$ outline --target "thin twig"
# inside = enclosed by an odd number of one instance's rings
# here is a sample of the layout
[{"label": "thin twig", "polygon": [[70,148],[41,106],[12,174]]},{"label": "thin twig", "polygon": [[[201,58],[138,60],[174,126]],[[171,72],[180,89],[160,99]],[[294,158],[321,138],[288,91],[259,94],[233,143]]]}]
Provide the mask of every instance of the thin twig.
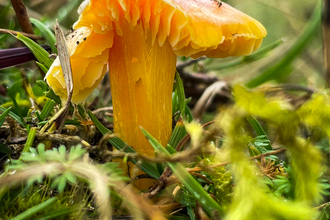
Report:
[{"label": "thin twig", "polygon": [[169,167],[166,167],[166,168],[158,180],[158,182],[154,185],[152,187],[149,191],[144,194],[150,199],[156,195],[163,189],[167,186],[168,186],[170,175],[171,177],[172,171]]},{"label": "thin twig", "polygon": [[[169,179],[172,174],[172,170],[167,166],[166,168],[158,180],[158,182],[147,192],[145,194],[149,199],[155,196],[156,195],[169,184]],[[190,138],[190,134],[187,134],[178,144],[176,147],[176,151],[180,153],[175,154],[177,155],[186,152],[186,151],[180,152],[181,149],[184,145]],[[196,154],[196,153],[201,150],[198,148],[194,149],[192,150],[194,151],[187,151],[190,152],[192,154],[185,156],[187,155],[182,155],[184,160],[185,161],[192,155]],[[215,122],[213,121],[211,121],[207,123],[201,126],[203,127],[203,128],[208,126]],[[177,157],[180,158],[180,157],[181,156]]]},{"label": "thin twig", "polygon": [[34,40],[44,40],[44,37],[32,34],[21,32],[16,31],[7,29],[1,29],[0,27],[0,33],[7,34],[17,35],[19,33]]},{"label": "thin twig", "polygon": [[[286,148],[281,148],[283,149],[280,149],[266,153],[265,153],[252,157],[248,158],[251,160],[259,159],[267,156],[278,154],[282,152],[286,151]],[[223,162],[221,163],[209,166],[206,168],[214,168],[222,166],[228,165],[232,162]],[[191,172],[195,172],[204,170],[204,168],[200,167],[195,167],[193,168],[188,168],[187,171],[191,173]]]},{"label": "thin twig", "polygon": [[229,99],[232,99],[232,94],[231,87],[227,82],[223,81],[217,81],[206,88],[202,95],[197,102],[194,107],[192,111],[195,120],[201,120],[201,119],[205,112],[213,102],[216,96],[220,96],[225,97]]},{"label": "thin twig", "polygon": [[34,34],[33,28],[28,15],[27,10],[24,4],[23,0],[11,0],[13,7],[15,11],[17,17],[22,28],[23,32],[30,34]]},{"label": "thin twig", "polygon": [[[24,4],[23,0],[11,0],[11,1],[17,17],[22,28],[23,32],[34,35],[34,31],[26,8]],[[43,79],[44,77],[44,73],[38,65],[39,72],[42,77]],[[35,39],[32,40],[36,41]]]},{"label": "thin twig", "polygon": [[85,147],[89,148],[90,146],[87,142],[78,136],[72,136],[61,134],[56,134],[46,133],[42,134],[38,133],[40,134],[36,134],[36,139],[39,140],[48,140],[63,143],[63,142],[67,144],[68,145],[73,145],[82,144],[84,148]]},{"label": "thin twig", "polygon": [[113,111],[113,107],[102,107],[104,108],[100,108],[93,111],[92,112],[94,115],[100,112],[105,111]]},{"label": "thin twig", "polygon": [[280,91],[286,90],[291,91],[297,91],[313,93],[317,91],[316,90],[311,88],[306,87],[298,85],[290,84],[283,84],[281,85],[272,87],[275,89],[280,89]]},{"label": "thin twig", "polygon": [[320,210],[326,207],[326,206],[330,205],[330,202],[326,202],[328,203],[325,203],[319,206],[314,208],[315,209]]},{"label": "thin twig", "polygon": [[193,175],[201,179],[202,179],[209,184],[213,184],[214,183],[205,176],[201,174],[194,172],[191,174]]},{"label": "thin twig", "polygon": [[[154,163],[177,162],[189,161],[192,158],[200,153],[201,149],[201,147],[196,147],[189,150],[190,151],[185,151],[179,152],[184,145],[190,138],[190,134],[187,134],[179,143],[176,148],[178,152],[178,153],[168,156],[161,154],[158,155],[157,158],[153,157],[149,157],[142,154],[136,153],[126,153],[122,151],[110,151],[106,150],[102,153],[103,155],[108,156],[112,158],[126,158],[130,159],[146,161]],[[105,134],[99,143],[99,147],[102,148],[104,142],[105,142],[112,138],[116,137],[116,134]],[[203,128],[208,126],[215,122],[211,121],[202,125]]]},{"label": "thin twig", "polygon": [[179,152],[173,155],[169,156],[162,155],[158,155],[157,158],[153,157],[149,157],[142,154],[136,153],[128,153],[121,151],[111,151],[105,150],[102,154],[103,156],[107,156],[113,158],[111,159],[120,158],[126,158],[130,160],[140,160],[149,162],[154,163],[164,163],[168,162],[172,163],[179,162],[187,161],[187,158],[192,158],[192,155],[197,155],[197,151],[192,152],[188,151]]}]

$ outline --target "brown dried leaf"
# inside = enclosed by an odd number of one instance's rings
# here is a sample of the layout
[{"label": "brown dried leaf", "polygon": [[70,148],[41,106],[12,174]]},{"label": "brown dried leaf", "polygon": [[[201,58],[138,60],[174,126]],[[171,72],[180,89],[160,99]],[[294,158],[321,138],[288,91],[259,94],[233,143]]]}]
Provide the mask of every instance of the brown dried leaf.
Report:
[{"label": "brown dried leaf", "polygon": [[67,105],[70,101],[72,96],[73,90],[73,82],[72,69],[70,59],[70,55],[66,41],[64,34],[58,23],[56,19],[55,32],[57,44],[57,48],[60,62],[66,85],[68,96]]}]

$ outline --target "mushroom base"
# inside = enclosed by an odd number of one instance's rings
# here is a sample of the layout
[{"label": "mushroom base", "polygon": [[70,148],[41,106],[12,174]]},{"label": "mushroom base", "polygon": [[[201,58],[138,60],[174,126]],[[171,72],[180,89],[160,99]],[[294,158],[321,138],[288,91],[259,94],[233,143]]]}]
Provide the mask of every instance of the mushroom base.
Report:
[{"label": "mushroom base", "polygon": [[122,37],[115,33],[113,45],[109,53],[109,64],[110,80],[113,104],[114,122],[114,131],[119,134],[121,139],[131,146],[138,152],[150,156],[154,156],[154,150],[142,133],[139,126],[141,126],[149,132],[165,147],[171,135],[172,127],[172,94],[174,77],[176,65],[176,57],[171,46],[166,42],[161,46],[156,42],[152,44],[150,33],[144,30],[142,26],[138,25],[133,28],[127,24],[122,26]]}]

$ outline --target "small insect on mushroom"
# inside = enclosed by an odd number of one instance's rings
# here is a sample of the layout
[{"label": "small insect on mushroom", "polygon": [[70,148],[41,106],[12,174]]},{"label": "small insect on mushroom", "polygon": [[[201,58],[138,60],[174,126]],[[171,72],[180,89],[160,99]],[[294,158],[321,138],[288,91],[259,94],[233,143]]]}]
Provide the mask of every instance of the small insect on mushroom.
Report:
[{"label": "small insect on mushroom", "polygon": [[213,0],[211,1],[217,2],[219,9],[222,5],[222,2],[219,0]]}]

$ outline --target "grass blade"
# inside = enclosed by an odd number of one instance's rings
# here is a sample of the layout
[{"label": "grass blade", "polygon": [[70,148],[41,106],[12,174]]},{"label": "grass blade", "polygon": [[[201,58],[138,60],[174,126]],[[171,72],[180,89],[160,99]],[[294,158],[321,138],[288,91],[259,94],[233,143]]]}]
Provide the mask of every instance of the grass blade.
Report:
[{"label": "grass blade", "polygon": [[78,208],[63,208],[61,209],[49,212],[34,220],[45,220],[54,219],[61,216],[65,216],[70,214],[71,213],[75,211],[79,211]]},{"label": "grass blade", "polygon": [[180,119],[179,119],[173,131],[169,141],[168,144],[174,148],[176,148],[176,147],[178,144],[187,133],[184,125],[182,120]]},{"label": "grass blade", "polygon": [[24,43],[32,52],[37,59],[45,68],[49,69],[51,65],[53,62],[53,60],[49,58],[49,53],[43,48],[35,42],[29,38],[22,35],[23,34],[18,33],[16,37],[18,39]]},{"label": "grass blade", "polygon": [[[23,126],[25,126],[25,125],[21,119],[18,115],[11,111],[9,112],[9,116],[10,116],[20,124]],[[0,106],[0,111],[5,112],[7,109],[4,108]]]},{"label": "grass blade", "polygon": [[42,64],[40,62],[36,61],[36,63],[42,71],[46,74],[48,71],[48,69]]},{"label": "grass blade", "polygon": [[221,70],[227,68],[229,68],[240,65],[250,63],[256,60],[260,59],[264,57],[271,51],[283,43],[283,39],[280,39],[276,41],[267,45],[253,53],[253,54],[236,59],[230,62],[222,63],[219,65],[212,67],[209,68],[209,70]]},{"label": "grass blade", "polygon": [[251,116],[248,116],[247,119],[250,124],[258,136],[262,135],[266,135],[265,131],[263,129],[255,117]]},{"label": "grass blade", "polygon": [[275,60],[273,65],[268,68],[261,74],[249,81],[246,85],[247,87],[252,88],[256,87],[267,81],[282,77],[292,72],[284,71],[284,69],[288,67],[295,59],[305,48],[308,44],[316,35],[321,24],[322,1],[319,0],[316,6],[312,17],[305,28],[302,32],[297,39],[284,55],[283,57],[276,62]]},{"label": "grass blade", "polygon": [[[136,153],[136,151],[132,148],[131,147],[126,145],[121,139],[117,137],[114,137],[108,140],[117,150],[123,150],[127,153]],[[141,166],[139,168],[147,174],[152,177],[156,179],[157,179],[161,176],[160,175],[157,169],[152,163],[146,162],[142,162]],[[91,112],[92,111],[87,111],[88,114],[95,125],[103,135],[107,134],[112,133],[112,132],[102,125],[99,121]],[[133,159],[129,160],[134,164],[138,163],[137,162],[137,161]]]},{"label": "grass blade", "polygon": [[45,119],[53,109],[54,105],[55,107],[56,102],[52,100],[48,99],[45,104],[40,114],[40,121],[46,120]]},{"label": "grass blade", "polygon": [[30,147],[32,147],[34,140],[37,130],[37,128],[36,127],[32,127],[29,132],[27,140],[23,149],[22,153],[27,152],[29,151]]},{"label": "grass blade", "polygon": [[267,142],[269,141],[269,145],[268,143],[265,147],[265,149],[272,151],[270,150],[273,150],[267,135],[260,124],[259,123],[256,118],[252,116],[249,116],[248,115],[247,120],[250,124],[256,133],[258,137],[263,139],[267,140]]},{"label": "grass blade", "polygon": [[55,46],[56,41],[55,36],[50,29],[41,22],[39,20],[32,18],[30,18],[31,23],[37,27],[41,32],[43,37],[46,39],[50,46],[53,53],[57,53],[57,48]]},{"label": "grass blade", "polygon": [[7,93],[9,97],[10,97],[14,105],[16,111],[20,120],[23,124],[24,127],[25,125],[25,124],[21,110],[21,109],[18,105],[17,101],[16,100],[16,96],[17,92],[14,87],[12,87],[7,90]]},{"label": "grass blade", "polygon": [[[200,203],[206,212],[210,216],[219,216],[217,215],[224,216],[224,211],[220,206],[203,188],[197,181],[184,167],[181,163],[168,163],[169,166],[180,181],[188,190]],[[144,129],[140,127],[143,133],[149,141],[156,151],[166,155],[167,156],[171,155],[154,137]]]},{"label": "grass blade", "polygon": [[176,88],[172,94],[172,115],[175,115],[177,113],[178,109],[177,110],[178,102],[178,98],[177,91]]},{"label": "grass blade", "polygon": [[5,120],[5,118],[10,112],[11,107],[10,107],[4,111],[0,116],[0,127],[1,127]]},{"label": "grass blade", "polygon": [[193,210],[189,205],[187,208],[187,209],[190,219],[191,220],[196,220],[194,211]]},{"label": "grass blade", "polygon": [[178,98],[178,103],[180,111],[181,114],[184,119],[186,118],[185,109],[186,104],[185,101],[185,96],[184,89],[182,81],[178,72],[176,72],[175,77],[176,83],[176,87]]},{"label": "grass blade", "polygon": [[55,202],[58,199],[55,197],[53,197],[40,204],[33,207],[29,209],[12,219],[13,220],[22,220],[27,219],[39,212],[43,210]]}]

